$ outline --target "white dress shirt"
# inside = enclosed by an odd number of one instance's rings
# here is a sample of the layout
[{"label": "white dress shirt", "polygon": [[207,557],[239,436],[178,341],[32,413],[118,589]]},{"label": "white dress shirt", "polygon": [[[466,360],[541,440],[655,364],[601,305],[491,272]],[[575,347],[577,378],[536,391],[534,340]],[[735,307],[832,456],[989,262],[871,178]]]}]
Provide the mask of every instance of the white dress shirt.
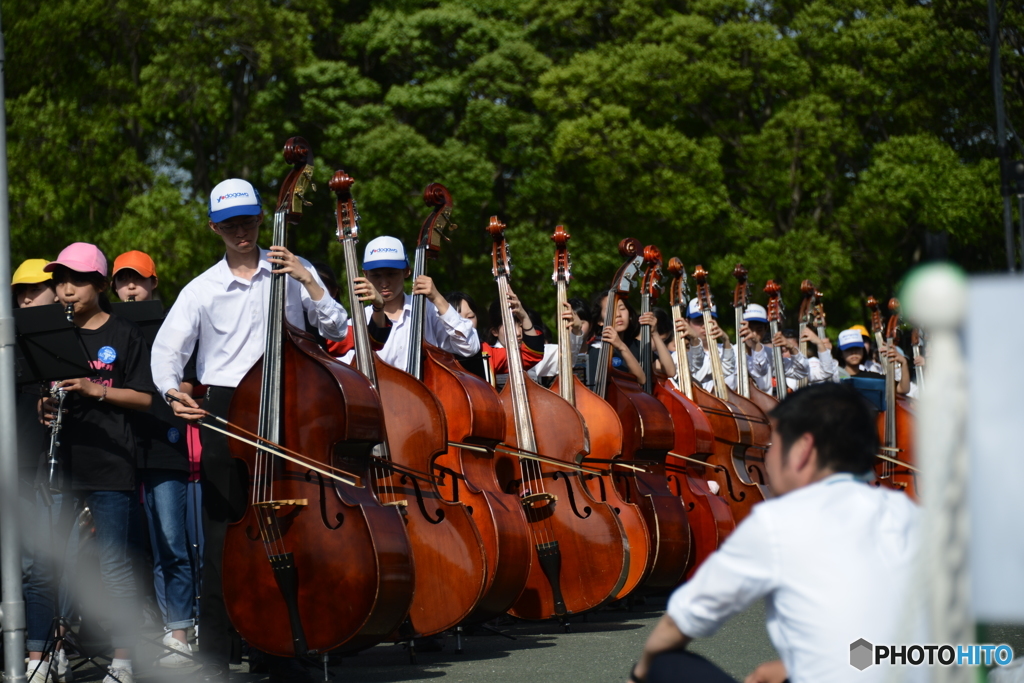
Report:
[{"label": "white dress shirt", "polygon": [[[471,356],[479,352],[481,347],[478,335],[470,320],[461,317],[454,306],[449,306],[444,315],[440,315],[433,303],[426,299],[424,322],[424,341],[456,355]],[[412,295],[406,293],[403,308],[399,317],[391,321],[392,325],[388,338],[382,349],[377,352],[382,360],[404,371],[407,369],[409,336],[411,326],[412,304]],[[372,317],[373,313],[372,306],[368,305],[363,309],[368,323]]]},{"label": "white dress shirt", "polygon": [[[197,375],[201,384],[235,388],[249,369],[263,356],[273,265],[267,259],[269,252],[261,249],[258,267],[250,281],[232,274],[225,258],[191,281],[180,293],[158,332],[152,348],[151,365],[154,382],[162,395],[179,388],[183,371],[198,338]],[[320,301],[313,301],[304,287],[292,277],[286,276],[285,318],[292,324],[304,330],[306,320],[328,339],[339,341],[347,333],[347,311],[325,291]],[[322,288],[323,284],[310,262],[298,258]]]},{"label": "white dress shirt", "polygon": [[[691,378],[707,391],[713,393],[715,389],[713,370],[710,355],[706,353],[703,343],[691,347],[686,351],[689,362]],[[735,388],[736,364],[734,348],[725,349],[723,344],[719,342],[718,347],[727,386]],[[672,351],[672,361],[678,364],[678,356],[676,351]],[[671,377],[673,384],[675,384],[675,377]]]},{"label": "white dress shirt", "polygon": [[[747,357],[748,361],[748,371],[756,386],[763,391],[770,393],[772,389],[772,381],[774,374],[773,365],[771,361],[772,345],[763,344],[759,351],[748,351]],[[808,359],[799,352],[783,358],[783,367],[786,378],[797,380],[809,377],[809,368]]]},{"label": "white dress shirt", "polygon": [[[527,370],[527,375],[537,383],[543,378],[556,376],[559,371],[559,356],[557,344],[545,344],[544,349],[544,357],[540,362]],[[570,357],[574,359],[576,358],[582,346],[583,340],[582,335],[575,335],[570,332]]]},{"label": "white dress shirt", "polygon": [[[809,384],[828,382],[840,382],[838,362],[832,357],[830,353],[826,353],[815,357],[807,357],[809,372]],[[786,383],[790,389],[795,390],[799,388],[799,380],[793,379],[787,375]]]},{"label": "white dress shirt", "polygon": [[684,634],[694,639],[713,635],[726,620],[748,608],[756,599],[767,598],[767,630],[792,683],[880,683],[889,672],[885,666],[872,666],[862,672],[850,665],[850,644],[862,638],[874,644],[900,643],[904,601],[911,578],[919,531],[918,509],[905,494],[868,485],[847,474],[838,474],[757,505],[720,548],[705,561],[693,578],[672,594],[666,612]]}]

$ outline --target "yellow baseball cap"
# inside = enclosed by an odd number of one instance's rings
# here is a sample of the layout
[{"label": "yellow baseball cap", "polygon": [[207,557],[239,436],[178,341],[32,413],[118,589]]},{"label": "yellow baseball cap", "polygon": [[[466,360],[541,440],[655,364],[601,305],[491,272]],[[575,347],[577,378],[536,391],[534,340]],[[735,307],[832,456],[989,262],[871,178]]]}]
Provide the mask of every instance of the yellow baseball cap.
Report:
[{"label": "yellow baseball cap", "polygon": [[865,337],[869,337],[871,336],[865,326],[861,325],[855,325],[848,329],[855,330],[861,333],[861,336]]},{"label": "yellow baseball cap", "polygon": [[28,259],[21,263],[14,273],[12,279],[11,286],[22,284],[34,284],[44,282],[52,279],[51,273],[44,271],[44,267],[49,263],[46,259]]}]

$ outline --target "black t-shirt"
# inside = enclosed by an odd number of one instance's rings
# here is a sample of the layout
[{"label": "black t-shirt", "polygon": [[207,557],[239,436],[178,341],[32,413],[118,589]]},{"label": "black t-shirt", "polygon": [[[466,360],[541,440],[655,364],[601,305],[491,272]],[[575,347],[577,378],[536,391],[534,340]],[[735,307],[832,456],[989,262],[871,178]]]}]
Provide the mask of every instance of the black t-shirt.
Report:
[{"label": "black t-shirt", "polygon": [[26,479],[33,479],[45,452],[49,451],[49,429],[38,421],[38,403],[42,395],[42,387],[38,384],[29,384],[18,387],[16,399],[16,420],[19,457],[18,459],[19,477]]},{"label": "black t-shirt", "polygon": [[[136,445],[128,413],[136,412],[72,392],[68,396],[65,405],[68,411],[61,443],[70,471],[72,489],[86,491],[102,490],[121,491],[134,489],[136,482]],[[96,330],[78,329],[95,372],[92,380],[112,388],[125,388],[148,393],[156,392],[151,378],[149,349],[141,332],[134,323],[112,314],[108,321]]]},{"label": "black t-shirt", "polygon": [[[133,430],[136,438],[139,469],[189,471],[188,450],[186,436],[186,421],[175,416],[172,409],[162,397],[155,396],[150,411],[144,412],[132,411]],[[182,373],[184,381],[196,382],[196,354],[194,350]]]},{"label": "black t-shirt", "polygon": [[137,447],[137,462],[139,469],[158,469],[182,471],[189,471],[185,421],[175,416],[169,405],[158,397],[154,396],[153,404],[148,412],[133,411],[131,419]]},{"label": "black t-shirt", "polygon": [[[601,343],[592,343],[588,350],[588,386],[593,387],[600,358],[601,347]],[[618,350],[612,348],[611,367],[628,373],[631,372]],[[640,353],[640,343],[638,339],[633,339],[627,342],[627,346],[634,357],[639,361]]]}]

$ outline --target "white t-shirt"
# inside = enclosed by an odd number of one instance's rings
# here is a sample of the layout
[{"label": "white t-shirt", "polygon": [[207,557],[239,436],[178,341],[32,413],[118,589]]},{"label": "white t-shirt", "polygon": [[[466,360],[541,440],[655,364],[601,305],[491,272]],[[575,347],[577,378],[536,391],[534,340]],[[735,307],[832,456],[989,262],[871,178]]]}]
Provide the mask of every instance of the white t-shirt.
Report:
[{"label": "white t-shirt", "polygon": [[672,593],[667,612],[680,630],[691,639],[713,635],[726,620],[762,598],[767,598],[767,629],[793,683],[876,683],[882,681],[889,667],[873,666],[862,672],[850,665],[850,644],[862,638],[874,644],[896,643],[903,623],[903,601],[911,575],[919,532],[919,516],[917,506],[903,493],[870,486],[847,474],[839,474],[757,505],[720,548],[707,559],[691,580]]}]

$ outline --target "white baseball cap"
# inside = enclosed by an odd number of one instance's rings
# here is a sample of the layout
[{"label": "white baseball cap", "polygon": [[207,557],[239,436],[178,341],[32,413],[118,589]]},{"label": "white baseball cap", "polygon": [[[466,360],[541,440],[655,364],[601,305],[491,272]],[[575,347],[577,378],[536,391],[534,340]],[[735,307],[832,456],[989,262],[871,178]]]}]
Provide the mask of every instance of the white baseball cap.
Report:
[{"label": "white baseball cap", "polygon": [[768,323],[767,312],[763,306],[756,304],[749,304],[746,308],[743,317],[743,321],[754,322]]},{"label": "white baseball cap", "polygon": [[240,179],[228,179],[215,186],[211,192],[209,204],[209,217],[212,222],[219,223],[236,216],[250,216],[259,215],[262,210],[261,198],[258,192],[250,182]]},{"label": "white baseball cap", "polygon": [[[688,313],[687,317],[690,319],[701,318],[703,315],[697,297],[690,300],[688,307]],[[717,320],[717,305],[712,303],[711,312],[713,318]]]},{"label": "white baseball cap", "polygon": [[856,329],[848,329],[839,333],[838,342],[840,350],[844,350],[857,347],[864,348],[864,342],[860,331]]},{"label": "white baseball cap", "polygon": [[401,241],[396,238],[388,236],[382,236],[374,239],[367,243],[364,253],[363,270],[368,270],[382,268],[390,268],[405,269],[409,267],[404,246]]}]

